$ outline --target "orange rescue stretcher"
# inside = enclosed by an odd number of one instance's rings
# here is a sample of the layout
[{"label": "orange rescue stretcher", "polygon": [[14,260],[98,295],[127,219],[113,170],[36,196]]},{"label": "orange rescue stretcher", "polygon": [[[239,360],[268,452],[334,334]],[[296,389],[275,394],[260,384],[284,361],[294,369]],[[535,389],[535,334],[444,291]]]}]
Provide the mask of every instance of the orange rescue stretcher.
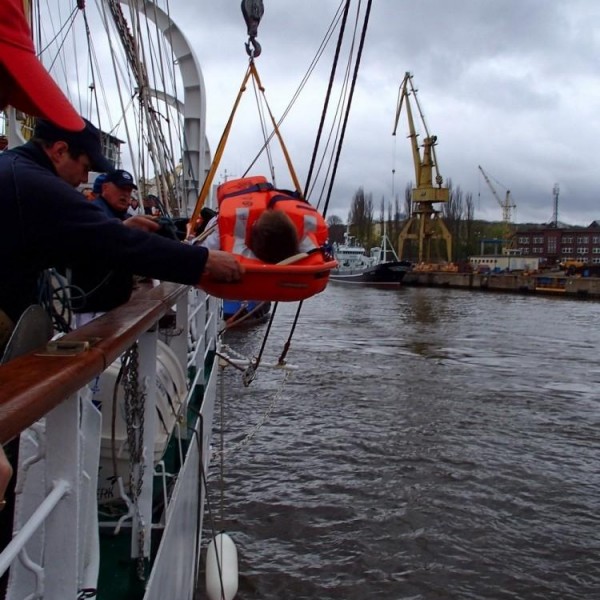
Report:
[{"label": "orange rescue stretcher", "polygon": [[[221,250],[232,252],[246,271],[239,282],[231,283],[218,282],[208,274],[201,279],[200,287],[215,297],[237,300],[282,301],[301,301],[323,291],[328,283],[330,271],[338,265],[329,252],[327,244],[328,230],[327,225],[321,214],[297,193],[274,188],[262,175],[228,181],[218,187],[217,194],[219,209],[218,225]],[[300,253],[276,264],[264,263],[247,252],[246,236],[254,221],[267,209],[282,210],[292,219],[298,233]],[[240,218],[244,224],[241,237],[239,224]]]}]

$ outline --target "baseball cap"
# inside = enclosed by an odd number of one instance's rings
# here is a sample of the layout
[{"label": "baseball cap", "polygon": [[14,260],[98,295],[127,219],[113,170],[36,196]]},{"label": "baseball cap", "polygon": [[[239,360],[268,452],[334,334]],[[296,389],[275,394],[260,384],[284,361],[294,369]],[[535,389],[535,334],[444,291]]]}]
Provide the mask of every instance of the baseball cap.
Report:
[{"label": "baseball cap", "polygon": [[8,95],[8,103],[18,109],[33,116],[43,117],[52,121],[62,128],[72,131],[79,131],[85,126],[82,119],[36,56],[30,29],[24,14],[23,0],[0,0],[0,65],[5,69],[16,84]]},{"label": "baseball cap", "polygon": [[106,180],[106,174],[99,174],[94,181],[93,187],[92,189],[93,193],[98,194],[102,193],[102,185]]},{"label": "baseball cap", "polygon": [[132,187],[133,189],[137,189],[133,176],[126,170],[117,169],[107,174],[104,181],[108,183],[112,183],[119,187]]},{"label": "baseball cap", "polygon": [[100,131],[90,122],[86,119],[82,119],[85,125],[83,129],[79,131],[70,131],[59,127],[50,121],[45,119],[37,119],[34,129],[34,137],[38,137],[48,142],[63,141],[69,144],[70,148],[82,151],[90,158],[91,170],[99,172],[109,172],[113,170],[113,165],[103,156]]}]

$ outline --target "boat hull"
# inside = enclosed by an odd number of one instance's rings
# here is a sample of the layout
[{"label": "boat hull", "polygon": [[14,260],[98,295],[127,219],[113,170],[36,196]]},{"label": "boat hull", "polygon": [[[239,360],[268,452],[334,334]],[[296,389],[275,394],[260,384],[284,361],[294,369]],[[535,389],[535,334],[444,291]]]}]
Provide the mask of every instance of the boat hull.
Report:
[{"label": "boat hull", "polygon": [[399,287],[405,275],[410,269],[410,263],[403,261],[391,261],[361,269],[343,268],[332,270],[330,276],[330,281],[337,283],[378,287]]},{"label": "boat hull", "polygon": [[226,322],[233,321],[243,323],[246,325],[254,325],[264,323],[269,317],[271,309],[271,302],[251,301],[227,300],[223,300],[223,318]]}]

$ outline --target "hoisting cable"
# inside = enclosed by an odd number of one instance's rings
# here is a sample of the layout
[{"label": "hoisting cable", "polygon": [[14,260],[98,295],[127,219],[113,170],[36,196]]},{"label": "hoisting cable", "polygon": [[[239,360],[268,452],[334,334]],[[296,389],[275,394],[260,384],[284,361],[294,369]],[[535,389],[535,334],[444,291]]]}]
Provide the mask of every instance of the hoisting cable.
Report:
[{"label": "hoisting cable", "polygon": [[[327,210],[331,195],[332,189],[336,174],[348,120],[359,68],[363,50],[372,2],[372,0],[368,0],[367,6],[363,23],[363,27],[355,64],[354,72],[342,128],[342,132],[339,141],[332,174],[324,208],[323,215],[325,215]],[[280,365],[284,364],[287,353],[291,345],[291,341],[295,331],[303,302],[300,301],[290,333],[278,362]]]},{"label": "hoisting cable", "polygon": [[243,383],[245,387],[248,387],[255,377],[256,371],[259,365],[266,346],[269,335],[277,308],[279,303],[275,303],[269,321],[258,355],[251,364],[245,371],[243,377]]},{"label": "hoisting cable", "polygon": [[302,195],[302,190],[288,151],[274,116],[266,98],[265,91],[253,61],[251,61],[250,67],[253,71],[253,76],[257,86],[261,93],[273,127],[273,132],[278,140],[294,185],[295,190]]},{"label": "hoisting cable", "polygon": [[257,89],[256,82],[253,82],[253,87],[257,110],[259,115],[260,127],[263,139],[263,144],[261,149],[253,161],[242,175],[242,178],[246,176],[260,155],[265,151],[267,156],[267,162],[270,173],[271,183],[276,187],[277,187],[273,157],[270,141],[274,134],[267,134],[267,128],[264,107],[259,94],[260,90]]}]

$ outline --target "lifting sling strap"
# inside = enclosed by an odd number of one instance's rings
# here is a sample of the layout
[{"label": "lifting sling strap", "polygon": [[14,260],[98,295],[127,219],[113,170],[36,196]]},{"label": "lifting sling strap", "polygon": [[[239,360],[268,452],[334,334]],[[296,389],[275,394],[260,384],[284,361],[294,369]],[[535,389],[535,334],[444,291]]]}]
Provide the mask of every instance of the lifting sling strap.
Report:
[{"label": "lifting sling strap", "polygon": [[200,212],[206,200],[225,148],[231,129],[235,115],[249,79],[252,78],[265,99],[265,103],[273,126],[274,133],[277,137],[279,142],[291,176],[295,189],[301,194],[301,187],[286,146],[280,133],[279,128],[265,97],[264,89],[254,62],[251,59],[249,65],[243,80],[232,110],[216,150],[214,158],[206,178],[200,191],[197,203],[191,216],[188,226],[188,237],[191,237],[193,229],[200,215]]}]

